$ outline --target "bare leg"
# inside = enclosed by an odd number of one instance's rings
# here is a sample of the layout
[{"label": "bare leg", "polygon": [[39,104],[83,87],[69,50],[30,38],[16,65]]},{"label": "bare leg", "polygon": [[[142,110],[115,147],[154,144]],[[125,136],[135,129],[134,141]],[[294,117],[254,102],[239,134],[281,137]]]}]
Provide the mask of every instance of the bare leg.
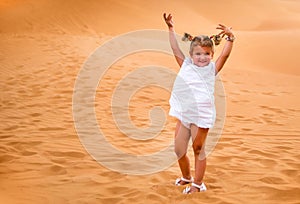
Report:
[{"label": "bare leg", "polygon": [[[191,132],[193,140],[193,148],[195,160],[195,174],[194,183],[200,185],[201,185],[205,172],[206,168],[206,164],[205,147],[205,142],[208,132],[209,129],[207,128],[202,128],[195,126],[197,125],[192,124],[191,127]],[[199,190],[195,188],[192,188],[191,191],[194,192]]]},{"label": "bare leg", "polygon": [[[188,159],[187,152],[188,143],[190,136],[190,130],[183,125],[180,121],[178,121],[176,126],[175,135],[175,152],[177,156],[180,169],[182,173],[182,176],[187,179],[191,179],[190,164],[189,157]],[[182,185],[187,184],[183,181],[181,181],[180,184]]]}]

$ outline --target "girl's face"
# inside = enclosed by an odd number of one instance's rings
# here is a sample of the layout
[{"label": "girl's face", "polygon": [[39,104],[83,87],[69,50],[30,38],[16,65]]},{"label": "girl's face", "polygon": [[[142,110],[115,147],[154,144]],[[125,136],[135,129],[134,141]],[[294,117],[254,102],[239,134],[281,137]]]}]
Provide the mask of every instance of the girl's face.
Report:
[{"label": "girl's face", "polygon": [[192,52],[190,54],[194,64],[200,67],[202,67],[207,66],[210,62],[213,56],[212,48],[208,47],[202,47],[199,45],[198,45],[194,47]]}]

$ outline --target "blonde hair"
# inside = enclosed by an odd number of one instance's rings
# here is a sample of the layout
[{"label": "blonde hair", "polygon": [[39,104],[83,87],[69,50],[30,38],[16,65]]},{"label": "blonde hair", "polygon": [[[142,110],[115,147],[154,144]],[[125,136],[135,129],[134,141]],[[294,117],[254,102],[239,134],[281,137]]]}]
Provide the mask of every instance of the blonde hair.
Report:
[{"label": "blonde hair", "polygon": [[190,53],[194,52],[193,51],[193,48],[199,45],[199,46],[203,47],[207,47],[211,48],[213,53],[214,53],[214,49],[215,45],[213,41],[209,36],[204,35],[200,35],[195,37],[191,40],[190,49]]}]

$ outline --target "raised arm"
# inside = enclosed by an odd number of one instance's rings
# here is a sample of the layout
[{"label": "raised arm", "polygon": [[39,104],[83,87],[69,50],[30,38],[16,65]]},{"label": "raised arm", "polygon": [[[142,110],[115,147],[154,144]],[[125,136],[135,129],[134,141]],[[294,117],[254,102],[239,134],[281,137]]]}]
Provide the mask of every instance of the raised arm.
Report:
[{"label": "raised arm", "polygon": [[216,28],[222,30],[219,34],[220,35],[222,35],[222,37],[227,36],[226,38],[226,42],[222,51],[220,55],[216,61],[216,74],[221,71],[231,52],[233,46],[233,42],[235,38],[233,33],[231,29],[231,28],[226,27],[225,25],[219,24],[220,25]]},{"label": "raised arm", "polygon": [[169,30],[169,39],[172,50],[176,60],[180,67],[182,67],[181,66],[183,62],[185,57],[178,44],[175,33],[174,28],[174,24],[172,19],[172,15],[170,14],[166,15],[166,13],[164,13],[163,16],[165,21],[168,26]]}]

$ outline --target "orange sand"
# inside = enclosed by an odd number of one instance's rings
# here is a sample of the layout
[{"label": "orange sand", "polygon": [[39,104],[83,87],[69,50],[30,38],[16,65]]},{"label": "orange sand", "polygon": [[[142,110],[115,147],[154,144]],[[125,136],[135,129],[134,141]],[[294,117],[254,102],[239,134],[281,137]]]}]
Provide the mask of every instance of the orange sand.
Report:
[{"label": "orange sand", "polygon": [[[300,202],[300,149],[300,131],[299,127],[300,117],[300,76],[298,55],[300,47],[300,2],[291,0],[245,1],[228,0],[224,1],[178,1],[146,1],[130,0],[126,1],[108,0],[73,1],[31,0],[5,0],[0,2],[0,53],[1,69],[0,78],[1,96],[0,111],[0,203],[175,203],[278,203],[295,204]],[[231,57],[220,75],[225,86],[227,107],[225,125],[222,136],[213,152],[208,156],[208,164],[205,180],[208,188],[208,192],[189,195],[181,195],[182,188],[173,186],[174,180],[180,175],[179,168],[176,163],[163,171],[147,175],[134,176],[111,171],[95,161],[82,145],[75,130],[72,112],[72,98],[76,78],[84,62],[95,49],[111,38],[127,32],[143,29],[156,29],[167,30],[162,18],[162,12],[172,12],[178,34],[185,32],[210,34],[215,33],[215,26],[220,22],[233,27],[237,37]],[[96,116],[109,142],[122,151],[132,154],[148,154],[158,151],[167,146],[172,141],[175,121],[169,117],[161,134],[151,140],[140,141],[128,138],[122,134],[114,123],[110,107],[110,100],[116,85],[122,77],[132,70],[145,65],[158,64],[178,72],[175,60],[166,54],[141,52],[123,58],[111,67],[99,84],[95,98]],[[157,105],[168,111],[169,92],[156,86],[150,86],[135,92],[129,103],[130,118],[133,124],[140,128],[147,128],[150,122],[148,111]]]}]

